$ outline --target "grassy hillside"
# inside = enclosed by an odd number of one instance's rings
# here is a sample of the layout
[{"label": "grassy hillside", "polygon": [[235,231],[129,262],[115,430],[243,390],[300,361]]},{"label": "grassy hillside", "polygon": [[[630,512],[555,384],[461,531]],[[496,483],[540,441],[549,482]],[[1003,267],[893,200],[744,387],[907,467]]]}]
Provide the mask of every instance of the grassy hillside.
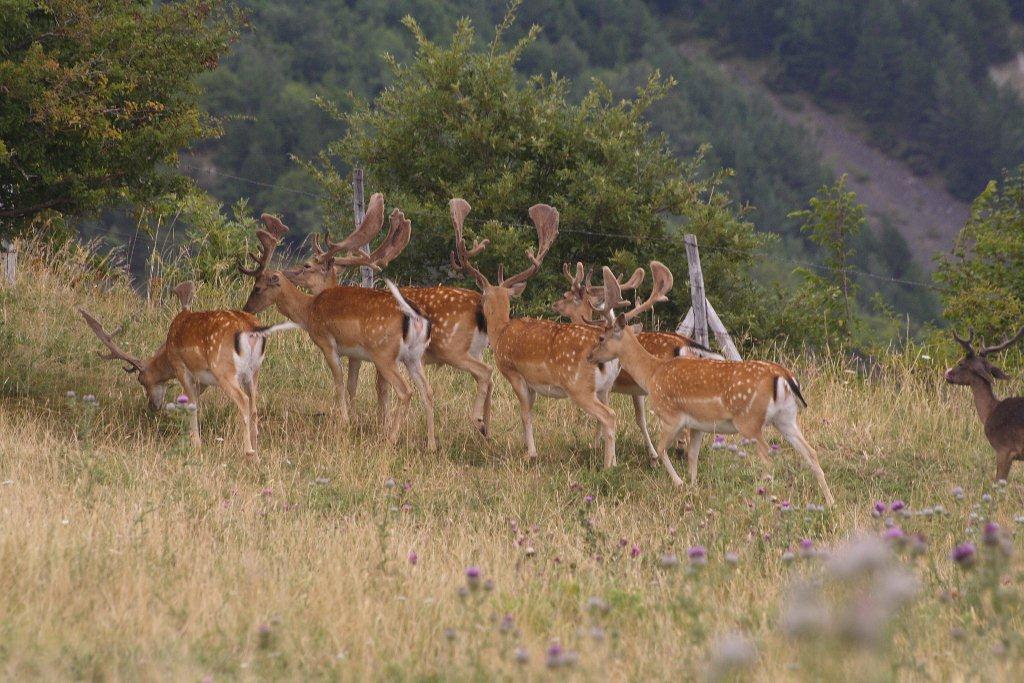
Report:
[{"label": "grassy hillside", "polygon": [[[533,467],[523,463],[519,421],[507,383],[496,374],[493,440],[482,442],[467,420],[470,385],[465,376],[432,369],[441,447],[436,455],[423,452],[421,407],[414,401],[409,426],[396,447],[383,446],[374,418],[372,381],[365,372],[354,425],[346,430],[334,423],[324,363],[301,332],[273,338],[261,378],[262,455],[251,463],[242,459],[233,410],[215,388],[201,399],[205,448],[193,453],[180,415],[146,413],[137,382],[93,354],[98,345],[72,311],[81,304],[112,325],[129,321],[123,344],[133,352],[156,348],[177,304],[147,308],[121,284],[105,292],[64,257],[46,260],[26,249],[24,274],[15,289],[0,289],[0,589],[0,670],[6,678],[240,679],[483,679],[544,676],[549,664],[565,666],[580,680],[692,678],[715,663],[751,661],[753,680],[1019,679],[1023,676],[1020,538],[1012,539],[1013,560],[980,543],[980,527],[991,518],[1010,533],[1024,509],[1024,476],[1018,468],[1005,488],[992,486],[993,460],[966,392],[941,382],[940,348],[923,355],[884,357],[872,376],[858,375],[836,358],[782,358],[799,373],[810,406],[801,417],[838,501],[828,511],[806,510],[819,496],[813,479],[787,446],[777,453],[769,473],[732,438],[737,451],[704,449],[697,486],[673,490],[662,471],[649,469],[627,405],[618,397],[620,466],[604,472],[591,445],[593,426],[564,402],[540,400],[535,421],[540,459]],[[909,534],[922,534],[926,544],[890,542],[894,554],[874,546],[838,547],[857,534],[881,537],[888,516]],[[239,305],[246,293],[205,287],[196,308]],[[979,565],[967,572],[949,560],[953,546],[968,539],[979,545]],[[825,572],[825,621],[810,589],[791,591],[792,585]],[[872,517],[873,501],[906,501],[911,514]],[[471,565],[483,571],[479,587],[459,596]],[[707,566],[691,565],[686,554],[697,545],[707,547]],[[889,626],[887,606],[917,593]],[[726,639],[734,631],[750,639],[757,651]],[[800,552],[805,537],[816,552]],[[1022,390],[1019,380],[1001,390]]]}]

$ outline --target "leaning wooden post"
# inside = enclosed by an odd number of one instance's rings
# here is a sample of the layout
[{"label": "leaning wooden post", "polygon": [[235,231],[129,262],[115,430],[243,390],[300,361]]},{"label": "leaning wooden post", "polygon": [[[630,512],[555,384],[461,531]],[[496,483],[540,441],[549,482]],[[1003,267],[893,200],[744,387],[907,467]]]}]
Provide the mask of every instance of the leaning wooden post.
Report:
[{"label": "leaning wooden post", "polygon": [[[362,168],[355,168],[353,174],[353,205],[355,225],[357,229],[361,224],[365,216],[364,189],[364,174]],[[372,288],[374,284],[373,270],[368,266],[364,266],[360,268],[362,286]],[[361,249],[362,252],[367,254],[370,252],[369,245],[364,245]]]},{"label": "leaning wooden post", "polygon": [[2,275],[0,275],[0,283],[5,283],[9,286],[14,286],[16,278],[17,258],[17,249],[14,243],[5,240],[0,243],[0,271],[2,271]]},{"label": "leaning wooden post", "polygon": [[709,343],[708,328],[708,320],[705,291],[696,236],[692,234],[685,234],[684,239],[689,269],[693,319],[693,339],[706,347]]},{"label": "leaning wooden post", "polygon": [[740,360],[742,359],[732,339],[711,303],[712,302],[706,300],[706,305],[708,317],[708,321],[710,328],[714,333],[720,349],[725,357],[730,360]]}]

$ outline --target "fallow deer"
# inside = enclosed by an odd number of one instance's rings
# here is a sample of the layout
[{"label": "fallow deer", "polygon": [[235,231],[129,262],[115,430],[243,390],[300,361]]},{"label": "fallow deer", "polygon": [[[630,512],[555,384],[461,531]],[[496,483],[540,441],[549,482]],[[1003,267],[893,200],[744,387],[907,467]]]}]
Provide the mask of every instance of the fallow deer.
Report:
[{"label": "fallow deer", "polygon": [[[175,289],[183,308],[171,322],[164,344],[148,359],[142,360],[123,351],[114,340],[121,330],[109,334],[97,319],[80,307],[79,311],[92,331],[109,350],[108,354],[98,353],[102,359],[123,361],[125,372],[134,373],[146,392],[150,409],[154,411],[162,409],[168,383],[176,378],[189,402],[198,406],[199,395],[205,386],[217,384],[236,405],[240,415],[245,455],[255,456],[258,433],[257,390],[259,370],[264,358],[266,337],[275,332],[295,328],[293,323],[261,327],[254,316],[244,312],[232,310],[191,311],[189,307],[193,289],[190,282]],[[190,441],[197,447],[201,445],[197,410],[190,411]]]},{"label": "fallow deer", "polygon": [[[796,378],[789,370],[775,363],[759,361],[731,361],[683,357],[664,359],[651,354],[640,343],[625,315],[619,315],[602,334],[590,357],[595,363],[617,359],[651,398],[652,409],[662,423],[657,447],[659,456],[675,485],[683,486],[668,456],[667,447],[683,429],[690,433],[687,457],[691,485],[696,482],[698,456],[705,432],[736,433],[756,441],[758,454],[764,462],[769,463],[767,443],[763,435],[764,425],[773,424],[802,456],[813,472],[828,504],[833,504],[834,500],[814,451],[804,437],[797,422],[798,401],[806,405]],[[614,288],[615,276],[605,267],[604,274],[606,284]]]},{"label": "fallow deer", "polygon": [[463,223],[471,208],[464,199],[452,199],[449,204],[456,237],[456,251],[451,254],[453,266],[472,276],[481,290],[481,300],[491,347],[499,370],[512,386],[519,400],[522,424],[529,460],[537,457],[532,424],[532,408],[537,394],[558,398],[568,398],[600,422],[604,444],[604,462],[606,467],[615,466],[615,413],[598,397],[609,390],[618,372],[618,361],[590,362],[588,356],[600,334],[594,327],[527,318],[511,318],[511,299],[522,294],[528,279],[536,273],[557,236],[559,216],[557,209],[544,204],[533,205],[528,212],[538,234],[538,251],[526,250],[530,265],[518,274],[505,278],[503,266],[499,266],[496,286],[492,284],[470,260],[488,245],[478,242],[468,249],[463,238]]},{"label": "fallow deer", "polygon": [[1012,397],[1000,400],[995,397],[992,386],[996,379],[1009,379],[1005,372],[988,361],[988,355],[1004,350],[1021,339],[1024,334],[1024,326],[1013,337],[996,346],[988,347],[983,345],[977,352],[973,347],[974,335],[972,331],[968,339],[963,339],[954,332],[953,337],[964,348],[965,356],[957,365],[946,371],[945,378],[948,383],[967,386],[971,388],[979,417],[983,425],[985,436],[996,453],[996,480],[1007,480],[1013,460],[1024,460],[1024,397]]},{"label": "fallow deer", "polygon": [[[475,380],[477,388],[472,414],[475,426],[485,436],[489,435],[492,370],[481,358],[488,342],[486,322],[482,310],[480,293],[457,287],[439,285],[431,287],[400,286],[399,292],[431,320],[431,338],[424,357],[425,365],[443,364],[468,372]],[[340,268],[336,258],[320,245],[316,237],[313,244],[314,256],[295,269],[284,271],[291,281],[315,294],[338,284]],[[353,400],[357,388],[360,360],[349,358],[347,389],[349,400]],[[382,389],[386,388],[378,379],[378,397],[384,401]]]},{"label": "fallow deer", "polygon": [[[590,269],[585,274],[583,263],[577,262],[575,276],[567,264],[563,264],[563,271],[570,284],[570,289],[552,306],[555,312],[571,319],[573,323],[603,328],[606,321],[594,319],[594,314],[602,311],[603,304],[597,303],[605,297],[605,288],[590,285]],[[649,331],[637,333],[637,338],[647,351],[660,358],[684,357],[723,358],[686,336],[674,333]],[[632,400],[636,422],[641,431],[651,461],[656,464],[659,456],[650,436],[647,423],[645,401],[646,393],[627,371],[621,369],[610,392],[629,395]],[[645,275],[644,268],[637,268],[627,282],[615,278],[620,292],[634,289],[643,282]],[[602,397],[606,404],[608,398]],[[655,266],[652,262],[652,274]]]},{"label": "fallow deer", "polygon": [[[385,382],[395,390],[399,404],[397,412],[382,404],[384,427],[391,443],[398,438],[398,421],[406,417],[411,391],[398,366],[405,366],[419,391],[425,407],[428,449],[436,448],[432,392],[421,362],[431,334],[429,319],[402,297],[397,288],[388,281],[388,291],[357,287],[331,287],[314,296],[304,293],[279,270],[266,270],[272,255],[288,228],[277,218],[264,213],[261,219],[267,229],[258,231],[261,253],[249,255],[257,262],[254,269],[238,268],[254,279],[253,288],[243,308],[248,313],[258,313],[273,305],[287,318],[305,330],[323,354],[333,378],[342,422],[348,423],[348,410],[341,360],[344,356],[372,362]],[[383,243],[372,253],[342,257],[337,260],[344,265],[373,265],[391,260],[408,242],[412,226],[400,211],[392,215],[391,228]],[[383,223],[383,196],[378,193],[371,197],[364,221],[354,233],[341,242],[328,245],[331,254],[353,251],[369,241]]]}]

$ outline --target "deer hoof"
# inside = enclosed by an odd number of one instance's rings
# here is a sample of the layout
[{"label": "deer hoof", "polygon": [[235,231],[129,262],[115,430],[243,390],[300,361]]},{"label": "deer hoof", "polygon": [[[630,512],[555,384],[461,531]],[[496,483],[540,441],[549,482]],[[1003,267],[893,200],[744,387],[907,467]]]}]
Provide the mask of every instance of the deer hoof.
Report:
[{"label": "deer hoof", "polygon": [[251,460],[257,458],[257,454],[255,450],[244,451],[244,456],[247,460]]}]

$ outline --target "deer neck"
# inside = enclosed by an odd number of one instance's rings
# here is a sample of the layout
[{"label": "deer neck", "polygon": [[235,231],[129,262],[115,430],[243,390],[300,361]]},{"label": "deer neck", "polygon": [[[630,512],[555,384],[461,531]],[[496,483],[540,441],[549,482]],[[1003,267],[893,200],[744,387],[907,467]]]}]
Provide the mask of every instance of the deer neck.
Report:
[{"label": "deer neck", "polygon": [[299,325],[304,329],[308,329],[309,310],[315,296],[303,292],[282,275],[280,285],[280,292],[275,302],[280,313],[293,322]]},{"label": "deer neck", "polygon": [[489,336],[493,339],[498,339],[511,320],[511,304],[508,294],[496,287],[489,291],[485,292],[481,302]]},{"label": "deer neck", "polygon": [[167,355],[166,345],[162,345],[146,362],[145,368],[159,376],[159,381],[166,381],[175,378],[176,375]]},{"label": "deer neck", "polygon": [[635,380],[640,387],[649,393],[649,383],[661,360],[650,353],[641,345],[636,335],[631,331],[627,330],[623,334],[619,355],[621,367]]},{"label": "deer neck", "polygon": [[993,410],[999,402],[995,396],[990,382],[982,377],[976,377],[970,384],[977,412],[982,423],[986,423]]},{"label": "deer neck", "polygon": [[585,307],[581,306],[572,310],[570,317],[570,319],[574,324],[583,325],[594,327],[599,325],[599,323],[593,319],[593,310],[590,306]]}]

